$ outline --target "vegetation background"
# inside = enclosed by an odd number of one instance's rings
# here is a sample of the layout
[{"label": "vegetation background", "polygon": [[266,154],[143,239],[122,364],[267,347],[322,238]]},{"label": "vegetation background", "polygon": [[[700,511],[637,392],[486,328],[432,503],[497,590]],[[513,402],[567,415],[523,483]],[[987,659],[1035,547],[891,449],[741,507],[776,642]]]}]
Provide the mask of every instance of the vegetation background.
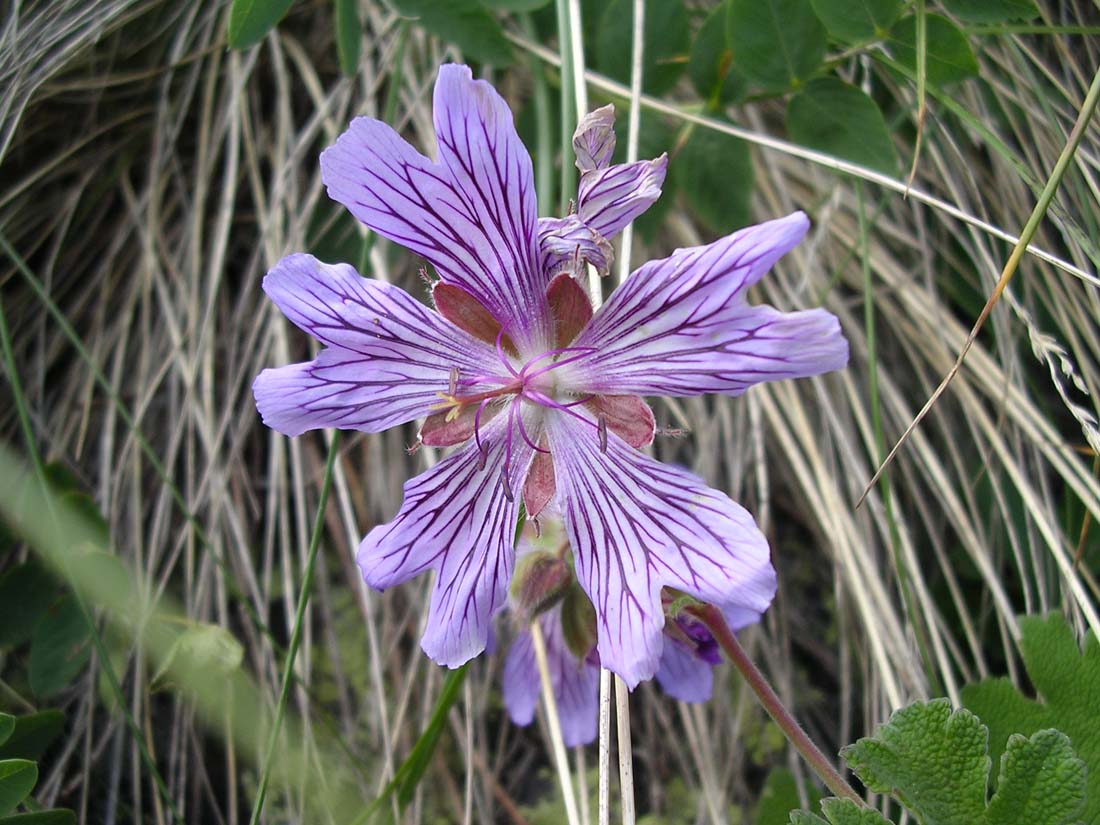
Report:
[{"label": "vegetation background", "polygon": [[[0,386],[0,436],[15,452],[0,453],[4,517],[19,529],[0,537],[0,709],[24,720],[0,755],[31,754],[39,769],[27,809],[69,807],[80,822],[350,822],[389,785],[381,814],[405,822],[563,822],[544,719],[526,731],[508,724],[499,699],[500,655],[482,656],[458,682],[418,651],[427,580],[380,595],[365,589],[352,558],[362,534],[397,511],[403,480],[424,466],[425,452],[408,455],[416,428],[344,436],[327,473],[331,432],[289,440],[262,427],[248,388],[261,368],[306,358],[311,344],[261,294],[260,278],[283,254],[301,249],[418,291],[417,259],[369,237],[322,190],[317,157],[356,114],[383,117],[424,150],[432,150],[430,91],[440,62],[469,61],[508,98],[539,169],[540,201],[555,212],[576,94],[560,73],[559,22],[583,47],[589,106],[614,101],[626,145],[634,0],[578,3],[579,20],[546,0],[182,3],[159,0],[12,0],[0,21],[0,311],[5,381]],[[772,610],[742,641],[817,742],[832,754],[912,700],[944,695],[958,706],[963,684],[1002,674],[1024,687],[1018,615],[1061,611],[1077,631],[1098,627],[1100,545],[1095,398],[1100,391],[1099,134],[1085,100],[1100,60],[1100,14],[1094,2],[1043,0],[647,0],[639,154],[672,156],[664,198],[637,225],[630,259],[639,262],[799,208],[811,214],[812,232],[761,284],[754,299],[789,309],[823,305],[840,317],[853,354],[845,373],[755,388],[744,396],[657,402],[658,423],[690,430],[690,437],[658,440],[658,456],[688,466],[751,510],[771,540],[781,588]],[[645,684],[631,698],[635,798],[646,823],[782,823],[816,786],[734,673],[721,667],[711,703],[679,705]],[[949,370],[1000,277],[1084,109],[1079,144],[1035,233],[953,383],[858,510],[853,506],[887,452]],[[583,800],[595,792],[594,749],[571,754]],[[17,485],[26,461],[51,479],[52,499]],[[67,532],[34,532],[58,509]],[[436,733],[435,749],[413,749],[425,728]]]}]

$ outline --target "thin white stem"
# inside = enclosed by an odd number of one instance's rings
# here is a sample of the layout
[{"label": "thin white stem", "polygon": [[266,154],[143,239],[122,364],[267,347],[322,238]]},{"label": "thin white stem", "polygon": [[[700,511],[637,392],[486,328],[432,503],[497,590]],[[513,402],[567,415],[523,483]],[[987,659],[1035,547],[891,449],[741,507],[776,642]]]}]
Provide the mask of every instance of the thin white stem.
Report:
[{"label": "thin white stem", "polygon": [[609,825],[610,762],[610,739],[611,673],[606,669],[601,667],[600,676],[599,734],[598,763],[598,825]]},{"label": "thin white stem", "polygon": [[561,732],[561,728],[549,668],[545,644],[539,624],[536,620],[529,626],[539,671],[543,698],[555,764],[560,782],[569,825],[580,825],[580,822],[567,755]]},{"label": "thin white stem", "polygon": [[629,691],[623,679],[615,675],[617,738],[619,763],[622,825],[635,825],[635,802],[633,784],[632,759],[632,751],[629,708]]},{"label": "thin white stem", "polygon": [[[633,38],[629,117],[628,122],[627,163],[634,163],[638,158],[638,149],[640,125],[640,101],[643,77],[644,55],[644,0],[633,0]],[[621,236],[618,282],[622,283],[629,275],[633,232],[633,222],[624,227]]]},{"label": "thin white stem", "polygon": [[580,806],[580,815],[582,825],[590,825],[590,816],[586,766],[585,750],[585,746],[576,746],[575,751],[578,794]]}]

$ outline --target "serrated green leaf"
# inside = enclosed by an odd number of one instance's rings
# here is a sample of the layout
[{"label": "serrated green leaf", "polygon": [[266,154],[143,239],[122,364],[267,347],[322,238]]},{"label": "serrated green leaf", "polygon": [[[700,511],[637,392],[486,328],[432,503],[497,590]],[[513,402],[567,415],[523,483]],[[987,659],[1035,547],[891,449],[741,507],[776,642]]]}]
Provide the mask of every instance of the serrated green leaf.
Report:
[{"label": "serrated green leaf", "polygon": [[789,821],[790,825],[830,825],[825,820],[810,812],[803,810],[791,810]]},{"label": "serrated green leaf", "polygon": [[688,68],[688,73],[697,92],[713,109],[736,101],[743,96],[746,86],[746,79],[732,68],[732,52],[728,45],[726,35],[726,23],[728,12],[728,0],[725,0],[711,11],[697,33],[691,47]]},{"label": "serrated green leaf", "polygon": [[456,45],[467,57],[496,65],[507,65],[513,61],[512,48],[497,20],[476,0],[449,0],[443,4],[436,0],[392,0],[393,6],[404,16],[415,19],[422,28],[444,41]]},{"label": "serrated green leaf", "polygon": [[56,580],[38,562],[30,561],[9,569],[0,580],[0,648],[18,646],[31,638],[36,624],[60,590]]},{"label": "serrated green leaf", "polygon": [[[670,89],[683,72],[690,45],[690,30],[688,16],[682,0],[645,0],[643,68],[642,88],[646,93],[658,95]],[[633,37],[633,0],[613,0],[606,7],[600,19],[597,37],[596,65],[600,71],[628,85],[631,77]]]},{"label": "serrated green leaf", "polygon": [[[941,87],[976,76],[979,70],[976,58],[965,34],[951,21],[939,15],[926,14],[926,78],[930,84]],[[898,62],[915,72],[916,54],[915,46],[916,34],[915,17],[910,15],[897,23],[891,32],[889,44]]]},{"label": "serrated green leaf", "polygon": [[38,773],[37,765],[33,761],[22,759],[0,760],[0,816],[5,816],[13,811],[32,791],[37,781]]},{"label": "serrated green leaf", "polygon": [[861,43],[885,37],[904,9],[903,0],[811,0],[814,11],[832,36],[847,43]]},{"label": "serrated green leaf", "polygon": [[[792,772],[784,767],[775,767],[769,773],[760,794],[755,812],[750,821],[755,825],[786,825],[790,819],[790,811],[801,806],[798,784]],[[816,807],[821,798],[816,789],[807,783],[808,805],[811,809]]]},{"label": "serrated green leaf", "polygon": [[74,812],[68,809],[53,809],[49,810],[17,814],[0,819],[0,825],[76,825],[77,820]]},{"label": "serrated green leaf", "polygon": [[1075,756],[1070,740],[1059,731],[1047,729],[1036,733],[1029,739],[1017,734],[1010,737],[1001,765],[998,790],[990,801],[987,813],[987,825],[1069,825],[1077,822],[1084,810],[1086,789],[1085,764]]},{"label": "serrated green leaf", "polygon": [[826,45],[826,31],[814,12],[809,0],[731,0],[727,19],[727,38],[733,54],[733,66],[744,76],[767,91],[777,92],[800,87],[821,65]]},{"label": "serrated green leaf", "polygon": [[231,7],[228,28],[228,45],[232,48],[243,49],[251,46],[263,39],[266,34],[275,27],[286,14],[294,0],[233,0]]},{"label": "serrated green leaf", "polygon": [[10,714],[0,713],[0,745],[6,742],[14,731],[16,722],[16,718]]},{"label": "serrated green leaf", "polygon": [[1047,617],[1025,616],[1020,620],[1022,656],[1027,673],[1042,701],[1037,701],[1023,696],[1004,679],[987,680],[963,688],[962,697],[964,704],[981,715],[989,728],[993,752],[999,752],[1011,734],[1032,735],[1041,729],[1054,728],[1068,736],[1077,755],[1085,764],[1087,777],[1087,801],[1083,819],[1089,825],[1100,825],[1100,726],[1097,722],[1097,703],[1100,696],[1100,646],[1092,632],[1086,635],[1083,656],[1071,629],[1059,613]]},{"label": "serrated green leaf", "polygon": [[754,177],[750,149],[745,141],[710,129],[696,128],[675,159],[678,184],[686,200],[708,230],[722,236],[750,222],[750,201]]},{"label": "serrated green leaf", "polygon": [[822,809],[830,825],[892,825],[876,810],[862,807],[848,799],[828,798],[821,803]]},{"label": "serrated green leaf", "polygon": [[896,173],[898,166],[897,155],[882,113],[872,99],[861,90],[832,77],[814,80],[788,102],[787,126],[790,137],[796,143],[890,174]]},{"label": "serrated green leaf", "polygon": [[49,697],[66,687],[84,667],[91,654],[92,647],[90,633],[84,616],[74,597],[66,596],[54,603],[37,622],[32,639],[28,666],[30,687],[35,696]]},{"label": "serrated green leaf", "polygon": [[335,31],[338,55],[342,73],[348,76],[354,76],[358,69],[361,51],[362,28],[358,13],[358,0],[335,0]]},{"label": "serrated green leaf", "polygon": [[874,737],[862,739],[842,751],[842,755],[868,788],[878,793],[892,793],[926,825],[954,825],[979,822],[984,813],[989,766],[987,730],[973,713],[963,709],[952,712],[949,700],[939,699],[924,703],[916,703],[895,712],[887,723],[878,728]]},{"label": "serrated green leaf", "polygon": [[0,744],[0,759],[20,758],[34,760],[39,759],[49,746],[64,731],[64,716],[61,711],[51,709],[31,714],[16,717],[14,729],[4,743]]},{"label": "serrated green leaf", "polygon": [[975,23],[998,23],[1022,20],[1031,20],[1039,15],[1039,11],[1033,0],[943,0],[944,7],[950,12],[961,19]]}]

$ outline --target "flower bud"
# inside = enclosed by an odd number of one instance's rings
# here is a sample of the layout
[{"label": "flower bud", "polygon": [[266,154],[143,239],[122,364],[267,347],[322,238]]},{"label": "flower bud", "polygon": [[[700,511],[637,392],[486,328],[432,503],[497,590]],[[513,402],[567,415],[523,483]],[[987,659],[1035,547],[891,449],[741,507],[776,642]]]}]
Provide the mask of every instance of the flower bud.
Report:
[{"label": "flower bud", "polygon": [[550,551],[534,551],[520,557],[510,588],[510,596],[515,606],[528,622],[560,601],[573,582],[573,572],[568,562],[557,553]]},{"label": "flower bud", "polygon": [[595,648],[597,641],[597,629],[595,609],[582,589],[574,583],[564,595],[561,612],[562,632],[567,647],[578,659],[587,660]]}]

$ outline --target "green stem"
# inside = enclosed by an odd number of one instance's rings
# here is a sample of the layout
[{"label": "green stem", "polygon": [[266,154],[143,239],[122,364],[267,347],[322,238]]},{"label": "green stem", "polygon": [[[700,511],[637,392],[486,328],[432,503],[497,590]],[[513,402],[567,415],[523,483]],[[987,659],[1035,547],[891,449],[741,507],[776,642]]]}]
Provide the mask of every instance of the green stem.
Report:
[{"label": "green stem", "polygon": [[[536,130],[536,190],[540,217],[553,215],[552,202],[552,191],[553,155],[551,131],[550,106],[548,86],[543,66],[536,56],[530,54],[529,63],[534,85],[534,99]],[[525,13],[521,19],[525,35],[531,39],[537,39],[537,33],[530,15]]]},{"label": "green stem", "polygon": [[571,30],[570,14],[568,0],[556,0],[560,60],[561,96],[561,190],[560,215],[568,214],[571,200],[576,188],[576,168],[570,160],[572,153],[572,136],[576,121],[576,103],[573,97],[574,79],[574,66],[569,37]]},{"label": "green stem", "polygon": [[744,651],[719,610],[711,604],[685,608],[694,616],[705,624],[716,640],[756,694],[764,708],[781,729],[787,738],[826,785],[836,796],[848,799],[863,807],[864,802],[814,743],[785,707],[766,679]]},{"label": "green stem", "polygon": [[300,590],[294,624],[287,652],[284,674],[272,729],[268,742],[258,789],[249,825],[257,825],[264,802],[272,768],[275,749],[277,744],[292,682],[296,654],[300,645],[305,613],[310,599],[314,569],[323,530],[325,512],[333,475],[334,466],[339,450],[340,432],[336,430],[330,445],[314,524],[309,547],[305,573]]}]

